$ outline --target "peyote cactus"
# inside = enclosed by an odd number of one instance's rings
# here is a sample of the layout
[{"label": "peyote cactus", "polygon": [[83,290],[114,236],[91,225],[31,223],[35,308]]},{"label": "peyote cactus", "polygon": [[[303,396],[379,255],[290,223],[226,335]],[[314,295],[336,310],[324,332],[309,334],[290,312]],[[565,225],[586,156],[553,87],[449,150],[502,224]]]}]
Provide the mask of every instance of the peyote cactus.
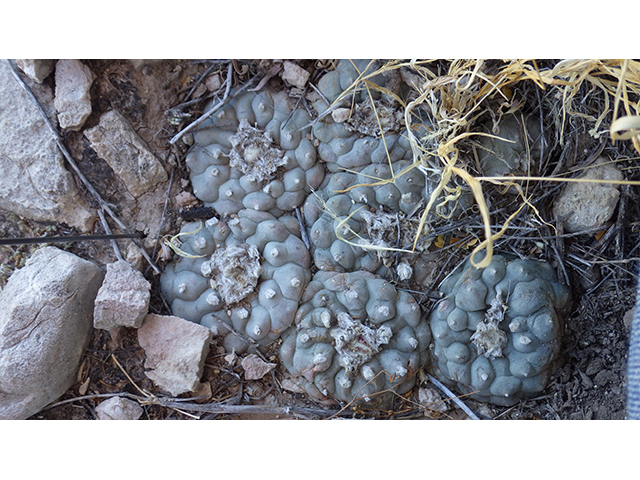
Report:
[{"label": "peyote cactus", "polygon": [[522,117],[510,114],[499,123],[499,129],[489,132],[501,138],[481,136],[479,142],[478,156],[484,175],[489,176],[500,176],[516,174],[525,175],[536,171],[540,162],[541,150],[546,140],[541,132],[540,123],[535,117],[529,116],[523,121]]},{"label": "peyote cactus", "polygon": [[521,399],[538,395],[545,387],[550,376],[557,366],[563,323],[561,311],[569,302],[569,289],[559,282],[551,265],[533,260],[516,259],[505,255],[494,255],[490,264],[485,269],[477,269],[468,261],[442,284],[441,291],[446,295],[435,306],[430,319],[434,342],[433,354],[436,374],[443,382],[456,387],[463,394],[474,392],[471,398],[500,405],[512,405]]},{"label": "peyote cactus", "polygon": [[431,336],[427,322],[423,319],[419,305],[409,293],[398,290],[389,282],[373,274],[361,271],[349,273],[317,272],[305,291],[294,324],[284,333],[280,354],[281,361],[291,373],[299,378],[299,382],[309,395],[318,401],[330,403],[334,399],[343,402],[355,401],[386,408],[394,395],[392,390],[399,394],[407,393],[414,385],[414,374],[426,364]]},{"label": "peyote cactus", "polygon": [[[360,173],[338,172],[331,175],[325,187],[309,196],[304,205],[304,215],[315,265],[321,270],[350,271],[362,269],[388,277],[389,272],[382,261],[391,254],[391,249],[410,249],[418,230],[419,218],[416,214],[424,191],[424,176],[416,169],[407,172],[395,182],[380,186],[365,186],[377,179],[387,179],[391,177],[391,170],[388,164],[369,164]],[[402,159],[392,164],[393,171],[398,171],[411,164]],[[401,280],[408,280],[413,274],[406,270],[407,262],[399,261],[406,269],[399,272]],[[419,251],[424,250],[421,243]]]},{"label": "peyote cactus", "polygon": [[186,158],[195,195],[207,206],[213,207],[220,216],[229,216],[245,208],[269,212],[278,217],[302,204],[312,189],[318,188],[324,178],[325,170],[323,165],[316,161],[316,150],[307,136],[311,130],[309,117],[305,110],[298,109],[291,111],[290,101],[285,92],[273,93],[266,89],[256,92],[242,93],[200,126],[194,134],[195,145]]},{"label": "peyote cactus", "polygon": [[161,278],[161,290],[174,315],[210,327],[216,335],[225,335],[224,344],[228,351],[244,352],[252,341],[264,347],[274,341],[293,322],[300,298],[311,277],[309,252],[299,236],[298,220],[286,214],[277,219],[268,213],[245,209],[238,212],[237,217],[223,221],[213,218],[207,221],[201,229],[197,223],[186,224],[181,232],[192,234],[181,236],[183,243],[180,249],[188,255],[167,266]]}]

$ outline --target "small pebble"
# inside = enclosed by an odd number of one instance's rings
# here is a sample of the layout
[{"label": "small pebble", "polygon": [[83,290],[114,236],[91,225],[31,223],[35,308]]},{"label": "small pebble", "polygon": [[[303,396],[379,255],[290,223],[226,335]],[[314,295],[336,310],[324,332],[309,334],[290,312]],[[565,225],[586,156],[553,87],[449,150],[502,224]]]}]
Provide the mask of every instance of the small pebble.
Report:
[{"label": "small pebble", "polygon": [[245,380],[255,380],[263,378],[266,374],[275,368],[276,364],[274,363],[266,363],[258,356],[254,354],[250,354],[242,359],[241,364],[245,372]]}]

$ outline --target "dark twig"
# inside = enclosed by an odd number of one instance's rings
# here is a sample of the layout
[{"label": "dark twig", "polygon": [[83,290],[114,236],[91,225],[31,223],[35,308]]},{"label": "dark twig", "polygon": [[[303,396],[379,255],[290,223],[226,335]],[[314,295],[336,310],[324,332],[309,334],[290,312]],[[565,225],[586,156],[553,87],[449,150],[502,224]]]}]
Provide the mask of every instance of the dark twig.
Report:
[{"label": "dark twig", "polygon": [[297,219],[299,223],[300,227],[301,236],[304,243],[308,250],[309,248],[310,250],[310,243],[306,230],[304,222],[301,215],[300,210],[297,206],[295,209]]},{"label": "dark twig", "polygon": [[[104,215],[104,211],[102,209],[98,209],[97,212],[99,216],[105,230],[106,234],[111,235],[112,233],[107,221]],[[116,256],[119,261],[123,260],[123,258],[115,239],[109,239]]]},{"label": "dark twig", "polygon": [[145,234],[138,233],[133,234],[98,235],[78,235],[68,236],[36,237],[10,238],[0,238],[0,245],[19,245],[30,244],[53,243],[66,243],[82,241],[100,241],[120,239],[142,238]]}]

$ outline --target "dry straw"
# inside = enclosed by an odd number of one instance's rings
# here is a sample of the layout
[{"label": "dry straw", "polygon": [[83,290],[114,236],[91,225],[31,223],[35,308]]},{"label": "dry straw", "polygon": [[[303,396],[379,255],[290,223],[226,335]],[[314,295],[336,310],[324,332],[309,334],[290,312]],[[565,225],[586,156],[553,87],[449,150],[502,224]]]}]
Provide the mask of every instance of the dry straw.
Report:
[{"label": "dry straw", "polygon": [[[366,90],[373,103],[372,90],[391,96],[397,100],[404,109],[404,120],[413,155],[413,164],[399,172],[393,172],[390,159],[387,155],[392,174],[391,179],[375,179],[367,186],[375,186],[393,182],[413,168],[417,168],[425,174],[436,172],[440,179],[427,200],[411,251],[366,244],[362,239],[356,243],[346,238],[338,231],[349,219],[344,219],[336,229],[336,235],[345,242],[365,248],[411,252],[415,250],[430,213],[436,204],[436,215],[444,204],[458,200],[460,188],[451,186],[451,181],[457,176],[468,185],[477,203],[484,227],[484,240],[473,249],[471,260],[476,267],[483,268],[490,263],[493,252],[493,243],[503,235],[510,222],[526,204],[533,207],[517,182],[533,181],[607,183],[640,185],[638,181],[613,181],[537,176],[491,177],[472,176],[460,161],[458,144],[461,140],[474,136],[492,136],[476,130],[474,121],[486,113],[499,116],[518,112],[523,106],[519,97],[513,95],[514,87],[526,87],[526,83],[543,91],[553,90],[559,106],[555,120],[559,127],[558,141],[563,145],[565,127],[570,117],[582,117],[592,124],[589,134],[596,139],[608,134],[610,141],[631,140],[636,151],[640,154],[640,113],[637,99],[640,98],[640,62],[633,60],[566,60],[556,63],[553,68],[539,69],[536,60],[505,60],[501,61],[463,60],[440,62],[433,60],[404,62],[395,60],[381,64],[371,61],[359,74],[358,78],[333,102],[327,113],[336,108],[354,92]],[[523,203],[506,221],[498,233],[492,233],[490,217],[481,182],[515,187]],[[409,80],[415,92],[412,100],[407,103],[388,90],[375,84],[372,78],[393,70],[401,70],[405,80]],[[586,112],[575,102],[582,102],[585,86],[589,93],[602,92],[597,114]],[[428,126],[414,123],[418,117],[412,114],[419,108],[430,116]],[[477,263],[473,257],[483,250],[487,250],[484,258]],[[441,69],[446,64],[447,69],[441,76],[434,73],[436,64]],[[499,112],[495,111],[496,100],[503,105]],[[537,218],[545,223],[534,207]]]}]

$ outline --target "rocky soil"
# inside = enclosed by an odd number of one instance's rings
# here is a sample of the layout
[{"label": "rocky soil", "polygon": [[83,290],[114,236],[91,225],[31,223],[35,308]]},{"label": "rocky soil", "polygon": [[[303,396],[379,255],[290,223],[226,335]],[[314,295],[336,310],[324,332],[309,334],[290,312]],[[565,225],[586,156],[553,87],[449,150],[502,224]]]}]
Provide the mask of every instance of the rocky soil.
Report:
[{"label": "rocky soil", "polygon": [[[161,237],[176,234],[188,213],[194,215],[202,204],[193,196],[184,158],[194,140],[189,133],[171,145],[170,139],[202,114],[205,101],[222,87],[228,68],[228,62],[170,60],[164,61],[92,60],[69,64],[58,63],[54,71],[39,73],[41,84],[24,77],[62,134],[62,140],[87,182],[82,181],[50,144],[31,153],[34,163],[14,172],[3,170],[3,176],[13,179],[0,186],[0,238],[106,233],[105,224],[115,233],[122,233],[122,227],[110,217],[102,222],[98,215],[100,204],[87,185],[91,185],[130,231],[145,234],[137,247],[132,240],[117,240],[118,254],[110,242],[84,241],[55,244],[59,248],[95,263],[104,271],[121,257],[136,267],[150,284],[148,312],[154,315],[172,315],[159,292],[159,273],[170,258]],[[140,418],[144,419],[295,418],[325,418],[336,416],[359,418],[466,419],[467,414],[421,374],[422,382],[390,411],[370,411],[353,405],[341,410],[320,406],[296,389],[278,360],[275,346],[260,359],[227,352],[216,336],[200,347],[202,376],[195,392],[174,391],[170,395],[144,373],[151,359],[138,328],[142,317],[136,314],[130,325],[109,330],[94,329],[72,387],[53,404],[29,418],[40,419]],[[606,231],[566,238],[561,247],[567,260],[565,273],[571,284],[573,302],[565,318],[566,329],[562,350],[563,365],[552,378],[544,394],[511,407],[498,407],[463,398],[464,403],[480,418],[507,419],[625,419],[626,365],[631,311],[635,303],[636,279],[634,258],[640,227],[637,187],[623,187]],[[296,93],[295,82],[316,82],[331,64],[320,60],[295,62],[309,77],[300,80],[300,70],[265,61],[232,62],[233,77],[238,86],[257,73],[273,88]],[[576,124],[563,154],[567,158],[585,158],[597,152],[618,159],[628,153],[621,145],[601,144],[588,134],[586,125]],[[48,129],[34,112],[15,111],[14,116],[32,115],[2,126],[15,134],[3,140],[4,150],[15,153],[24,142]],[[43,244],[0,247],[0,287]],[[37,168],[49,169],[56,178],[46,185],[34,181]],[[628,179],[638,179],[632,160],[623,160],[619,167]],[[468,252],[461,249],[453,261],[441,262],[448,273]],[[520,248],[517,239],[497,246],[505,251]],[[68,197],[56,205],[56,196],[47,192],[63,190]],[[82,99],[65,102],[70,93],[83,90]],[[435,301],[424,294],[421,305],[427,310]],[[39,157],[56,159],[51,165],[37,165]],[[76,79],[67,92],[63,91],[65,78]],[[488,190],[497,205],[500,197],[496,190]],[[112,144],[124,145],[114,157]],[[585,261],[587,250],[598,254]],[[7,72],[3,83],[15,80]],[[154,265],[141,255],[140,246]],[[201,343],[209,340],[199,332]],[[443,251],[443,258],[448,258],[450,250]],[[189,407],[181,409],[178,399]]]}]

